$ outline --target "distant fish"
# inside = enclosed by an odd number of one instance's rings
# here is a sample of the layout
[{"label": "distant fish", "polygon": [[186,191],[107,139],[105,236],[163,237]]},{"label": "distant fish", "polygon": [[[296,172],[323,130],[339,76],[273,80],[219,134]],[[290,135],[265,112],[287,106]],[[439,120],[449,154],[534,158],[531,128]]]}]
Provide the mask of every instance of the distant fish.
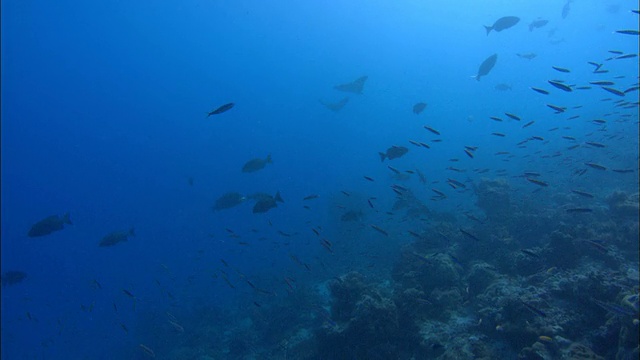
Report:
[{"label": "distant fish", "polygon": [[563,107],[551,104],[547,104],[547,106],[556,111],[556,115],[558,113],[562,113],[566,111],[566,107]]},{"label": "distant fish", "polygon": [[558,71],[561,72],[565,73],[569,73],[570,71],[569,69],[555,66],[552,66],[553,69]]},{"label": "distant fish", "polygon": [[520,121],[521,119],[520,117],[514,114],[510,113],[505,113],[505,115],[506,115],[510,118],[514,120]]},{"label": "distant fish", "polygon": [[501,83],[494,85],[494,89],[500,91],[508,91],[512,90],[512,86],[509,84]]},{"label": "distant fish", "polygon": [[322,105],[323,105],[330,110],[335,112],[339,112],[347,103],[349,99],[350,98],[346,97],[341,100],[337,102],[333,103],[322,101],[324,100],[319,100]]},{"label": "distant fish", "polygon": [[573,89],[569,86],[563,83],[556,80],[549,80],[548,83],[557,88],[567,92],[571,92],[572,90]]},{"label": "distant fish", "polygon": [[487,75],[492,69],[495,65],[497,60],[497,54],[493,54],[483,61],[479,67],[477,74],[475,77],[476,80],[479,81],[481,77]]},{"label": "distant fish", "polygon": [[518,53],[516,54],[518,57],[530,60],[536,57],[537,55],[537,54],[529,52],[530,53]]},{"label": "distant fish", "polygon": [[100,241],[99,246],[102,247],[106,247],[113,246],[121,242],[127,241],[129,236],[135,236],[135,232],[133,227],[126,231],[119,231],[113,232],[107,235]]},{"label": "distant fish", "polygon": [[394,145],[387,149],[386,153],[379,152],[380,157],[381,161],[383,161],[388,158],[390,160],[391,160],[402,157],[404,155],[408,152],[408,148],[401,146],[396,146]]},{"label": "distant fish", "polygon": [[217,211],[234,207],[240,204],[246,200],[245,196],[237,192],[228,192],[217,199],[213,207],[213,211]]},{"label": "distant fish", "polygon": [[365,83],[368,78],[368,76],[363,76],[349,83],[334,86],[334,89],[345,92],[348,92],[358,94],[362,94],[363,88]]},{"label": "distant fish", "polygon": [[25,272],[19,271],[7,271],[1,275],[0,278],[0,283],[4,286],[9,286],[17,284],[21,282],[25,279],[26,279],[27,275]]},{"label": "distant fish", "polygon": [[550,93],[546,90],[534,87],[531,87],[531,89],[537,92],[542,94],[547,95]]},{"label": "distant fish", "polygon": [[30,237],[37,237],[44,236],[63,229],[65,224],[73,225],[72,224],[69,213],[65,213],[62,217],[55,215],[50,216],[41,220],[33,225],[30,229],[27,235]]},{"label": "distant fish", "polygon": [[590,81],[589,83],[593,85],[603,86],[607,86],[614,85],[615,83],[611,81],[597,80],[599,81]]},{"label": "distant fish", "polygon": [[529,24],[529,29],[530,33],[534,29],[543,27],[548,24],[549,21],[544,19],[537,19],[535,20]]},{"label": "distant fish", "polygon": [[413,107],[413,113],[418,114],[420,114],[426,108],[427,104],[422,102],[418,102],[420,103],[416,103]]},{"label": "distant fish", "polygon": [[570,4],[574,1],[572,0],[568,0],[565,4],[562,9],[561,15],[562,19],[566,19],[570,11]]},{"label": "distant fish", "polygon": [[440,132],[426,125],[425,124],[424,128],[437,135],[440,135]]},{"label": "distant fish", "polygon": [[242,167],[242,172],[247,173],[254,172],[258,171],[262,169],[268,164],[272,163],[272,159],[270,153],[265,159],[257,158],[250,160],[244,164],[243,169]]},{"label": "distant fish", "polygon": [[274,196],[268,196],[258,200],[255,204],[252,211],[254,213],[264,213],[268,211],[273,208],[277,207],[277,202],[285,202],[278,191]]},{"label": "distant fish", "polygon": [[489,26],[484,26],[486,30],[486,34],[488,35],[492,30],[498,32],[512,27],[516,25],[520,20],[520,18],[513,16],[504,16],[506,17],[502,17],[495,21],[493,25]]},{"label": "distant fish", "polygon": [[234,107],[234,103],[227,103],[208,113],[207,117],[214,115],[220,114],[225,112],[229,110]]}]

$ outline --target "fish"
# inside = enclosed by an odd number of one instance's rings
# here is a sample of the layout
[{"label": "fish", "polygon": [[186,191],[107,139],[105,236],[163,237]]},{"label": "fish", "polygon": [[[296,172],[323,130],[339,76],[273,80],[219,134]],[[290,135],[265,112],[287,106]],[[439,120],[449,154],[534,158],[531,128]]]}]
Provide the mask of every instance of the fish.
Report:
[{"label": "fish", "polygon": [[510,113],[505,113],[505,115],[506,115],[510,118],[514,120],[520,121],[521,119],[520,117],[514,114]]},{"label": "fish", "polygon": [[335,112],[339,112],[348,102],[350,98],[346,97],[337,102],[331,103],[333,102],[328,102],[321,100],[318,101],[328,109]]},{"label": "fish", "polygon": [[632,30],[616,30],[616,33],[628,35],[633,35],[637,36],[640,35],[640,31],[631,29]]},{"label": "fish", "polygon": [[533,90],[539,93],[546,95],[547,95],[550,93],[546,90],[534,87],[529,87]]},{"label": "fish", "polygon": [[156,357],[154,351],[150,348],[143,344],[139,344],[139,346],[146,355],[152,358],[154,358]]},{"label": "fish", "polygon": [[528,177],[526,177],[526,181],[527,180],[530,182],[539,186],[545,187],[549,186],[547,185],[549,184],[543,181],[539,180]]},{"label": "fish", "polygon": [[597,80],[599,81],[590,81],[589,83],[593,85],[605,86],[614,85],[615,83],[611,81]]},{"label": "fish", "polygon": [[506,135],[502,133],[494,132],[490,134],[492,135],[501,137],[505,137]]},{"label": "fish", "polygon": [[254,172],[258,171],[262,169],[267,165],[265,164],[270,164],[272,163],[272,159],[270,153],[265,159],[257,158],[255,158],[246,162],[242,168],[242,172],[247,173]]},{"label": "fish", "polygon": [[388,236],[388,233],[384,230],[376,225],[372,224],[370,226],[375,230],[386,236]]},{"label": "fish", "polygon": [[252,211],[255,215],[255,213],[265,213],[271,209],[277,207],[277,202],[285,202],[278,191],[274,196],[267,196],[260,199],[255,203]]},{"label": "fish", "polygon": [[459,228],[459,231],[464,235],[476,241],[480,241],[480,239],[474,235],[466,231],[461,228]]},{"label": "fish", "polygon": [[557,88],[567,92],[571,92],[572,90],[572,88],[571,87],[556,80],[549,80],[548,83]]},{"label": "fish", "polygon": [[618,90],[613,88],[602,86],[601,89],[605,90],[618,96],[625,96],[625,92],[623,91]]},{"label": "fish", "polygon": [[362,211],[356,211],[352,210],[343,214],[340,218],[340,220],[344,222],[351,221],[357,221],[361,219],[364,215]]},{"label": "fish", "polygon": [[553,69],[558,71],[561,72],[565,73],[569,73],[570,71],[569,69],[555,66],[552,66]]},{"label": "fish", "polygon": [[623,59],[634,58],[638,56],[639,55],[635,54],[631,53],[632,54],[627,54],[621,55],[617,57],[614,58],[616,59]]},{"label": "fish", "polygon": [[618,315],[629,316],[636,316],[636,312],[632,310],[622,306],[616,304],[603,302],[592,298],[592,301],[602,308],[609,312],[614,313]]},{"label": "fish", "polygon": [[424,128],[433,133],[437,135],[440,135],[440,132],[434,129],[433,128],[426,125],[425,124]]},{"label": "fish", "polygon": [[525,128],[530,126],[535,123],[535,121],[531,121],[526,124],[521,127],[524,128]]},{"label": "fish", "polygon": [[478,82],[479,81],[481,77],[487,75],[492,69],[495,65],[497,60],[497,54],[493,54],[484,60],[479,67],[478,70],[477,75],[476,73],[475,78]]},{"label": "fish", "polygon": [[503,120],[501,118],[493,116],[492,116],[489,118],[495,121],[502,122]]},{"label": "fish", "polygon": [[32,225],[28,233],[28,237],[38,237],[48,235],[54,232],[59,231],[63,229],[65,224],[73,225],[70,219],[70,214],[67,212],[61,217],[57,215],[53,215],[45,218]]},{"label": "fish", "polygon": [[217,199],[213,206],[213,210],[216,211],[227,209],[234,207],[240,204],[246,200],[245,196],[237,192],[228,192]]},{"label": "fish", "polygon": [[520,302],[529,310],[535,314],[541,316],[541,317],[545,317],[547,316],[546,313],[540,310],[532,305],[527,303],[520,299]]},{"label": "fish", "polygon": [[529,29],[530,33],[534,29],[543,27],[548,24],[549,21],[544,19],[537,19],[535,20],[529,24]]},{"label": "fish", "polygon": [[116,231],[111,233],[107,235],[100,241],[99,246],[102,247],[106,247],[113,246],[121,242],[128,241],[128,236],[136,236],[135,231],[132,226],[128,231]]},{"label": "fish", "polygon": [[23,281],[27,278],[27,273],[20,271],[7,271],[1,275],[0,278],[0,283],[3,287],[6,286],[10,286],[15,285]]},{"label": "fish", "polygon": [[408,148],[401,146],[396,146],[394,145],[387,149],[386,153],[379,152],[378,154],[379,154],[381,161],[383,161],[388,158],[390,160],[391,160],[402,157],[404,155],[408,152]]},{"label": "fish", "polygon": [[574,193],[584,197],[590,198],[594,198],[594,195],[583,191],[577,190],[570,190]]},{"label": "fish", "polygon": [[426,108],[427,104],[423,102],[418,102],[420,103],[416,103],[413,107],[413,113],[416,114],[416,115],[421,113]]},{"label": "fish", "polygon": [[376,181],[372,178],[368,176],[363,176],[364,178],[365,179],[369,181],[373,182]]},{"label": "fish", "polygon": [[603,148],[607,146],[605,145],[600,143],[592,142],[585,142],[585,144],[600,148]]},{"label": "fish", "polygon": [[507,16],[499,18],[495,21],[493,25],[489,26],[484,26],[486,32],[487,37],[491,31],[499,32],[506,29],[510,28],[516,25],[520,20],[520,18],[513,16]]},{"label": "fish", "polygon": [[592,168],[600,170],[606,170],[607,168],[599,164],[590,162],[588,162],[584,164]]},{"label": "fish", "polygon": [[223,105],[208,113],[207,117],[220,114],[230,110],[230,109],[234,107],[235,104],[233,103],[228,103]]},{"label": "fish", "polygon": [[547,106],[556,111],[556,113],[562,113],[566,111],[566,107],[562,107],[551,104],[547,104]]},{"label": "fish", "polygon": [[569,14],[571,6],[569,5],[574,1],[572,0],[568,0],[564,5],[562,9],[561,14],[562,19],[566,19],[566,18]]},{"label": "fish", "polygon": [[365,83],[368,78],[368,76],[362,76],[357,79],[351,82],[334,86],[334,89],[345,92],[353,93],[358,94],[362,94],[363,88]]},{"label": "fish", "polygon": [[516,54],[518,57],[526,59],[531,60],[536,57],[537,57],[537,54],[530,52],[528,53],[518,53]]},{"label": "fish", "polygon": [[499,83],[494,86],[494,90],[495,89],[499,91],[508,91],[512,90],[512,86],[511,84]]},{"label": "fish", "polygon": [[303,199],[303,201],[315,199],[319,198],[319,195],[315,194],[310,195],[306,196]]},{"label": "fish", "polygon": [[470,158],[474,158],[474,154],[469,150],[468,149],[464,149],[464,151]]}]

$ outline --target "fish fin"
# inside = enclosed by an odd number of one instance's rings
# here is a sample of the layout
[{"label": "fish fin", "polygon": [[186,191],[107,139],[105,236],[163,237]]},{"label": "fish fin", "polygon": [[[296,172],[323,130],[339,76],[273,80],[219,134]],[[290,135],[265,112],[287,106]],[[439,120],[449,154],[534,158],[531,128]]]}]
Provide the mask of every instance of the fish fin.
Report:
[{"label": "fish fin", "polygon": [[73,224],[70,219],[70,213],[68,212],[64,214],[63,219],[62,219],[64,223],[66,223],[70,225],[74,225]]},{"label": "fish fin", "polygon": [[279,191],[275,194],[274,198],[276,202],[277,201],[284,203],[284,201],[281,196],[279,192]]},{"label": "fish fin", "polygon": [[381,152],[379,152],[379,155],[382,163],[386,158],[386,154]]},{"label": "fish fin", "polygon": [[492,26],[485,26],[483,25],[486,31],[486,32],[487,37],[493,28]]},{"label": "fish fin", "polygon": [[132,236],[136,236],[134,227],[132,226],[129,231],[129,234]]},{"label": "fish fin", "polygon": [[266,159],[266,163],[272,163],[271,153],[270,155],[269,153]]}]

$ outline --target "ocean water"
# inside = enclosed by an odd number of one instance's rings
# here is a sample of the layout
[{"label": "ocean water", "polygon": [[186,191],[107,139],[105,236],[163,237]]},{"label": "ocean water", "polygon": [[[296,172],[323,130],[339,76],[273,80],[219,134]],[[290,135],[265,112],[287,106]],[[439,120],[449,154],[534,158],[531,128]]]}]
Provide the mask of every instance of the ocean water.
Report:
[{"label": "ocean water", "polygon": [[[1,175],[2,359],[465,359],[566,358],[589,355],[623,359],[638,358],[638,56],[638,35],[617,32],[638,29],[637,2],[605,0],[542,1],[238,1],[86,2],[2,1]],[[72,224],[52,232],[50,219],[44,236],[27,236],[33,225],[50,216],[69,213]],[[241,193],[243,201],[227,209],[213,209],[217,199],[230,192]],[[506,15],[520,18],[513,27],[487,33],[484,29]],[[272,162],[253,172],[241,171],[246,162],[271,156]],[[284,201],[265,212],[254,213],[255,204],[271,204],[277,191]],[[495,53],[498,61],[476,81],[482,62]],[[402,146],[409,152],[382,162],[379,153],[393,153]],[[206,115],[228,102],[235,104],[228,112]],[[365,76],[361,91],[349,85]],[[420,113],[412,111],[417,103],[427,103]],[[114,246],[99,246],[110,235]]]}]

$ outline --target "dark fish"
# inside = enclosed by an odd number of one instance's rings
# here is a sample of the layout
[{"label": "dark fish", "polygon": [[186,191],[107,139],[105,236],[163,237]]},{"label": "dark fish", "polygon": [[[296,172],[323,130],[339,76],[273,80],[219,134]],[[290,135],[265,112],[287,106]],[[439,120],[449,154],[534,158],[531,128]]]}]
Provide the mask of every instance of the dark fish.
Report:
[{"label": "dark fish", "polygon": [[622,56],[615,57],[615,59],[623,59],[634,58],[638,56],[637,54],[626,54],[624,55],[620,55]]},{"label": "dark fish", "polygon": [[510,118],[514,120],[520,121],[521,119],[520,117],[514,114],[509,113],[505,113],[505,115],[506,115]]},{"label": "dark fish", "polygon": [[459,227],[459,231],[464,235],[476,241],[480,241],[480,239],[474,235],[460,228]]},{"label": "dark fish", "polygon": [[440,135],[440,132],[430,127],[425,125],[424,128],[437,135]]},{"label": "dark fish", "polygon": [[506,135],[502,133],[494,132],[490,134],[492,134],[492,135],[501,137],[505,137]]},{"label": "dark fish", "polygon": [[547,106],[556,111],[556,113],[562,113],[566,111],[566,107],[562,107],[551,104],[547,104]]},{"label": "dark fish", "polygon": [[17,284],[21,282],[25,279],[26,279],[27,275],[25,272],[19,271],[7,271],[1,275],[0,278],[0,283],[4,286],[9,286]]},{"label": "dark fish", "polygon": [[495,21],[493,25],[491,26],[484,26],[486,30],[486,34],[488,35],[492,30],[498,32],[512,27],[516,25],[520,20],[520,18],[513,16],[505,16],[507,17],[502,17]]},{"label": "dark fish", "polygon": [[495,65],[497,60],[497,54],[493,54],[483,61],[479,67],[477,74],[475,77],[476,80],[479,81],[481,77],[487,75],[492,69]]},{"label": "dark fish", "polygon": [[593,212],[593,210],[589,208],[570,208],[566,209],[567,214],[568,213],[588,213]]},{"label": "dark fish", "polygon": [[426,108],[427,104],[422,102],[419,102],[413,106],[413,111],[415,114],[419,114]]},{"label": "dark fish", "polygon": [[265,159],[257,158],[250,160],[244,164],[244,165],[241,171],[246,173],[253,172],[263,169],[266,165],[272,163],[272,159],[270,153]]},{"label": "dark fish", "polygon": [[348,92],[358,94],[362,94],[363,87],[365,83],[368,78],[368,76],[363,76],[349,83],[334,86],[334,89],[345,92]]},{"label": "dark fish", "polygon": [[602,148],[607,147],[603,144],[594,142],[585,142],[585,144],[600,148]]},{"label": "dark fish", "polygon": [[539,180],[528,177],[526,177],[526,181],[527,180],[530,182],[539,186],[545,187],[549,186],[547,185],[549,184],[543,181]]},{"label": "dark fish", "polygon": [[543,89],[538,88],[534,87],[531,87],[531,89],[539,93],[547,95],[549,94],[549,92]]},{"label": "dark fish", "polygon": [[494,89],[501,91],[508,91],[512,90],[512,86],[509,84],[501,83],[494,85]]},{"label": "dark fish", "polygon": [[548,20],[542,19],[537,19],[535,20],[529,24],[529,31],[533,31],[533,29],[543,27],[548,24]]},{"label": "dark fish", "polygon": [[361,211],[353,211],[353,210],[345,213],[341,216],[340,220],[344,222],[351,221],[357,221],[361,219],[364,215]]},{"label": "dark fish", "polygon": [[336,112],[340,111],[347,103],[349,99],[350,98],[346,97],[341,100],[337,102],[333,103],[322,101],[324,100],[319,100],[322,105],[323,105],[330,110]]},{"label": "dark fish", "polygon": [[113,232],[107,235],[100,241],[99,246],[102,247],[106,247],[113,246],[121,242],[127,241],[129,236],[135,236],[135,232],[133,227],[128,231],[119,231]]},{"label": "dark fish", "polygon": [[545,317],[548,316],[544,312],[529,304],[521,300],[519,301],[529,310],[535,314],[541,316],[541,317]]},{"label": "dark fish", "polygon": [[303,198],[303,201],[310,200],[314,199],[319,198],[319,195],[315,194],[311,194],[313,195],[309,195]]},{"label": "dark fish", "polygon": [[55,215],[50,216],[34,224],[29,231],[27,235],[30,237],[35,237],[44,236],[63,229],[65,224],[73,225],[72,224],[69,213],[65,213],[62,217]]},{"label": "dark fish", "polygon": [[386,236],[388,236],[388,233],[384,230],[376,225],[372,224],[370,226],[377,231]]},{"label": "dark fish", "polygon": [[625,96],[625,92],[623,91],[618,90],[613,88],[607,87],[602,86],[601,89],[605,90],[618,96]]},{"label": "dark fish", "polygon": [[527,59],[530,60],[536,57],[538,55],[534,53],[517,53],[516,55],[521,58]]},{"label": "dark fish", "polygon": [[227,103],[208,113],[207,117],[212,116],[210,115],[215,115],[223,113],[229,110],[234,107],[234,103]]},{"label": "dark fish", "polygon": [[230,192],[223,195],[217,199],[213,207],[214,212],[215,211],[232,208],[240,204],[247,199],[241,194],[237,192]]},{"label": "dark fish", "polygon": [[561,72],[565,73],[569,73],[570,71],[569,69],[555,66],[552,66],[553,69],[558,71]]},{"label": "dark fish", "polygon": [[261,199],[257,201],[254,205],[252,212],[255,213],[264,213],[268,211],[273,208],[277,207],[277,202],[284,202],[279,192],[278,192],[273,196],[269,196]]},{"label": "dark fish", "polygon": [[549,80],[548,83],[557,88],[567,92],[571,92],[572,90],[573,89],[569,86],[560,82],[552,80]]},{"label": "dark fish", "polygon": [[565,4],[562,9],[561,15],[562,19],[565,19],[568,15],[570,11],[570,4],[574,1],[572,0],[568,0]]},{"label": "dark fish", "polygon": [[394,145],[387,149],[386,153],[379,152],[379,154],[381,161],[383,161],[388,158],[390,160],[391,160],[402,157],[404,155],[408,152],[408,148],[401,146],[396,146]]},{"label": "dark fish", "polygon": [[640,35],[640,31],[636,30],[617,30],[616,33],[624,34],[629,35],[636,35],[636,36]]},{"label": "dark fish", "polygon": [[596,299],[592,299],[598,306],[604,309],[609,312],[624,316],[636,316],[636,312],[630,309],[616,304],[603,302]]},{"label": "dark fish", "polygon": [[522,126],[524,127],[522,128],[525,128],[529,126],[530,126],[535,123],[535,121],[531,121],[526,124]]},{"label": "dark fish", "polygon": [[595,85],[603,86],[614,85],[615,83],[611,81],[606,81],[600,80],[602,81],[591,81],[588,83]]},{"label": "dark fish", "polygon": [[596,163],[589,162],[584,164],[592,168],[600,170],[606,170],[607,168],[603,166]]},{"label": "dark fish", "polygon": [[491,120],[502,122],[503,120],[501,118],[493,116],[491,116],[490,119],[493,119]]},{"label": "dark fish", "polygon": [[474,158],[474,154],[469,150],[468,149],[464,149],[464,151],[470,158]]},{"label": "dark fish", "polygon": [[376,181],[374,179],[368,176],[362,176],[367,180],[372,182]]}]

